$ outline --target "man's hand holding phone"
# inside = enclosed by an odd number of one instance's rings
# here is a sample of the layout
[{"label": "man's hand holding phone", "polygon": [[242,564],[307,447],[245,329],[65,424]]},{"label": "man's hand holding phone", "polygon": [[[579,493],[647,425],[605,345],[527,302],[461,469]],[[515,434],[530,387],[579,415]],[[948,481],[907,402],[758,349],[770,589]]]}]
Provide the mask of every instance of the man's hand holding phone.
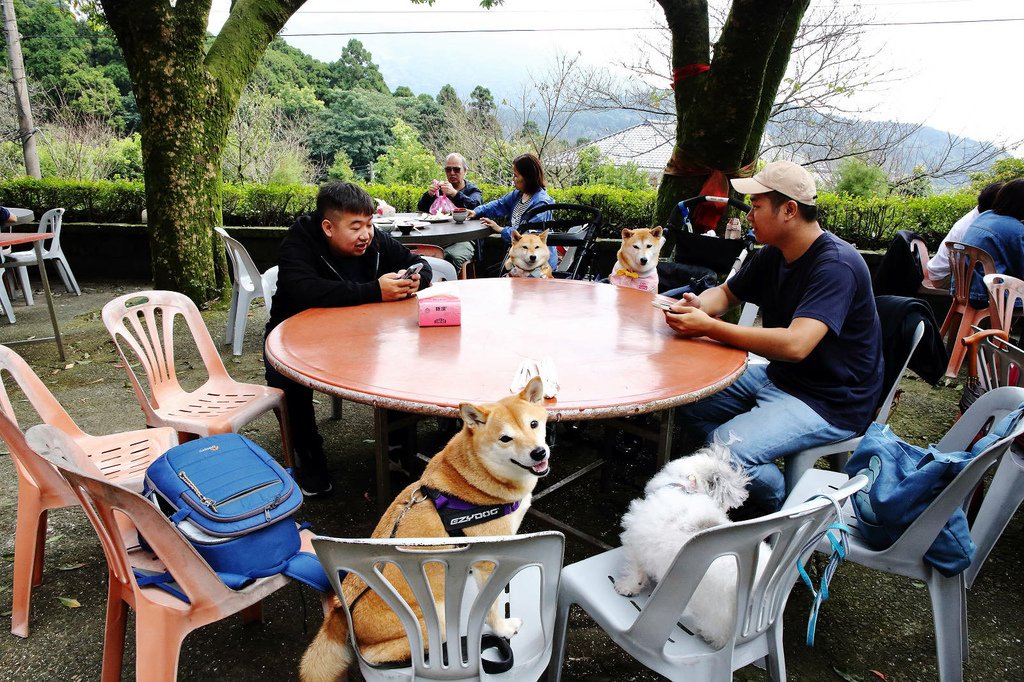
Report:
[{"label": "man's hand holding phone", "polygon": [[423,266],[423,263],[415,263],[407,269],[394,273],[388,273],[378,279],[381,290],[382,300],[386,302],[402,300],[414,294],[419,288],[420,277],[419,273]]}]

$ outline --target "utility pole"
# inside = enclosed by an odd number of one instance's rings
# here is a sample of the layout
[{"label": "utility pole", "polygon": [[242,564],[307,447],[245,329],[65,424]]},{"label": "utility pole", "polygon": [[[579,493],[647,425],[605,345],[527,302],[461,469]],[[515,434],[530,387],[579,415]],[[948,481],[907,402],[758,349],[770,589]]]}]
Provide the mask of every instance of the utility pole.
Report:
[{"label": "utility pole", "polygon": [[22,142],[26,174],[37,179],[41,179],[41,174],[35,138],[35,129],[30,106],[28,91],[13,0],[0,0],[4,16],[4,23],[12,81],[19,122],[20,137]]}]

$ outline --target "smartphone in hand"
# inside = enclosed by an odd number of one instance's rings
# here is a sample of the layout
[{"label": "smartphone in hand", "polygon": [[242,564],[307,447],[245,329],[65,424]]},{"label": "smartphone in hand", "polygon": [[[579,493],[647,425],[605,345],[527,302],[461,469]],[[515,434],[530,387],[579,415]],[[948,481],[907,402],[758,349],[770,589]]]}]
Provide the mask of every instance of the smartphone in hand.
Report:
[{"label": "smartphone in hand", "polygon": [[661,309],[666,311],[670,311],[671,307],[674,303],[674,301],[668,301],[660,299],[654,299],[650,302],[653,306]]},{"label": "smartphone in hand", "polygon": [[414,275],[419,273],[423,266],[423,263],[415,263],[408,268],[400,278],[401,279],[411,279]]}]

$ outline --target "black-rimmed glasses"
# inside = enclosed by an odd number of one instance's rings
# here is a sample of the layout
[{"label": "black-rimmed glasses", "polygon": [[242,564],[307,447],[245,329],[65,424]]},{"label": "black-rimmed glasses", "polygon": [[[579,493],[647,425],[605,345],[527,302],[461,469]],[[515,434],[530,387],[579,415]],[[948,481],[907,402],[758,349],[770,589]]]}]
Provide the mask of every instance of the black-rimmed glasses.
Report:
[{"label": "black-rimmed glasses", "polygon": [[447,166],[443,169],[447,173],[453,173],[462,172],[464,168],[460,167],[455,167]]}]

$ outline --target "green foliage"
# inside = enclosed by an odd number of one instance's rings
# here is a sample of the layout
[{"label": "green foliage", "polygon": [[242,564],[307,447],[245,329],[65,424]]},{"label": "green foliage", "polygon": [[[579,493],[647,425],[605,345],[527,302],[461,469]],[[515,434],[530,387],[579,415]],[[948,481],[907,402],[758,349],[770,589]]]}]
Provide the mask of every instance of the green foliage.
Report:
[{"label": "green foliage", "polygon": [[880,167],[870,165],[858,157],[852,157],[840,163],[836,173],[837,179],[834,191],[838,194],[863,198],[884,196],[888,194],[888,179],[884,170]]},{"label": "green foliage", "polygon": [[460,107],[461,109],[462,104],[457,92],[451,84],[444,84],[436,97],[436,101],[442,108],[453,107]]},{"label": "green foliage", "polygon": [[1024,159],[1011,157],[995,161],[987,172],[970,173],[971,189],[976,193],[989,184],[995,182],[1007,182],[1024,177]]},{"label": "green foliage", "polygon": [[343,49],[340,58],[327,66],[328,83],[330,87],[343,90],[361,89],[391,94],[378,67],[372,60],[372,55],[359,40],[351,39]]},{"label": "green foliage", "polygon": [[375,169],[377,178],[383,184],[408,184],[426,186],[438,173],[438,166],[433,154],[422,145],[417,138],[416,131],[401,119],[397,119],[391,131],[395,140],[378,159]]},{"label": "green foliage", "polygon": [[346,182],[352,182],[357,179],[351,165],[351,162],[343,150],[339,150],[335,155],[334,160],[327,173],[328,180],[334,180]]},{"label": "green foliage", "polygon": [[[971,190],[922,198],[855,198],[830,194],[818,195],[822,226],[863,249],[885,249],[899,229],[913,230],[922,236],[933,251],[956,220],[973,208],[977,195]],[[145,205],[144,185],[139,182],[80,182],[52,179],[19,178],[0,182],[0,205],[13,205],[31,208],[40,214],[47,209],[59,206],[67,209],[65,220],[72,222],[136,223]],[[224,224],[236,226],[288,226],[296,216],[311,211],[315,203],[317,186],[302,184],[257,185],[253,184],[225,185],[222,192]],[[548,190],[555,201],[593,206],[602,211],[604,225],[601,236],[616,239],[622,227],[641,227],[652,225],[657,190],[651,188],[629,190],[607,186],[591,185]],[[387,184],[373,183],[365,186],[371,196],[383,199],[401,212],[413,212],[424,190],[423,184]],[[512,191],[509,187],[480,184],[485,202],[497,199]]]},{"label": "green foliage", "polygon": [[625,189],[637,190],[651,187],[651,183],[646,173],[640,169],[633,161],[621,166],[617,166],[607,159],[603,158],[598,147],[590,146],[579,151],[578,158],[578,165],[573,185],[603,185]]},{"label": "green foliage", "polygon": [[333,162],[335,153],[342,149],[351,160],[353,166],[359,176],[368,177],[369,167],[393,141],[392,127],[397,116],[397,110],[392,96],[366,90],[338,91],[329,105],[320,116],[309,139],[310,151],[329,165]]},{"label": "green foliage", "polygon": [[396,98],[408,98],[415,97],[413,91],[407,86],[402,85],[394,89],[393,96]]}]

